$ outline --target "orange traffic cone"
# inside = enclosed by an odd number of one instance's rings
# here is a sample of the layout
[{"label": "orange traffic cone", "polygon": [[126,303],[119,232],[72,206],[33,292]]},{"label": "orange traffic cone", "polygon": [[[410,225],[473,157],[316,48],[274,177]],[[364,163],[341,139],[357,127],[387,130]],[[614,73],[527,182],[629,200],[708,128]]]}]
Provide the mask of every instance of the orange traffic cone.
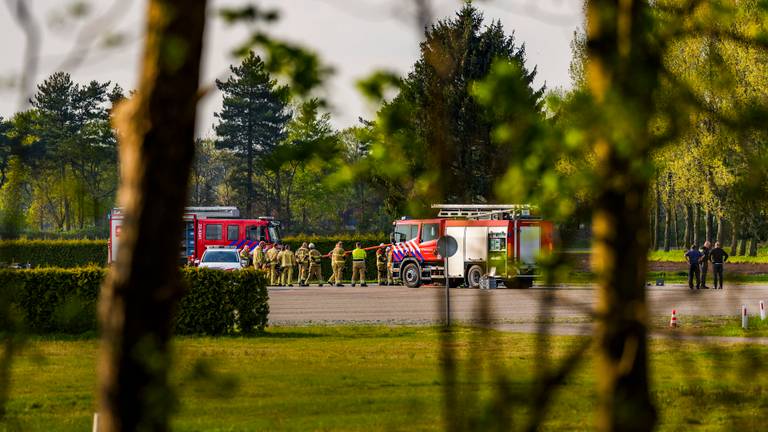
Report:
[{"label": "orange traffic cone", "polygon": [[670,328],[676,328],[678,325],[677,320],[676,311],[677,310],[673,309],[671,315],[671,317],[669,325]]}]

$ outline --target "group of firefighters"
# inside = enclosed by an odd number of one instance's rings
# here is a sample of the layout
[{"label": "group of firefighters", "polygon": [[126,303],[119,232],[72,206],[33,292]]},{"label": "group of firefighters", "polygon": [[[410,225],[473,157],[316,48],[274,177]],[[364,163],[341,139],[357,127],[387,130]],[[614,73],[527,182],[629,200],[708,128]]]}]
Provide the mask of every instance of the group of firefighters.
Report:
[{"label": "group of firefighters", "polygon": [[[332,275],[328,280],[328,284],[342,287],[342,275],[346,262],[346,253],[340,240],[333,250],[324,255],[311,243],[304,242],[294,253],[288,244],[275,244],[268,248],[266,242],[262,241],[252,250],[246,245],[239,252],[241,260],[246,261],[255,268],[267,272],[269,279],[270,285],[285,286],[293,286],[294,280],[294,267],[298,267],[296,283],[300,286],[308,286],[312,282],[317,282],[320,287],[324,284],[321,269],[321,258],[326,257],[331,257]],[[391,248],[382,243],[376,249],[377,282],[381,285],[394,285],[392,270],[393,254]],[[367,252],[358,241],[355,248],[351,251],[352,263],[352,283],[353,288],[358,281],[362,287],[367,286],[365,277]]]}]

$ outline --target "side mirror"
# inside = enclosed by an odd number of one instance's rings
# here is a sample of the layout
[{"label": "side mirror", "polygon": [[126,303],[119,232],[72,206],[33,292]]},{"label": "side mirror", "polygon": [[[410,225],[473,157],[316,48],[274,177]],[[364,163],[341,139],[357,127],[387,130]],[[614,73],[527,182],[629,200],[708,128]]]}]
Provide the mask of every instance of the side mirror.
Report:
[{"label": "side mirror", "polygon": [[199,266],[200,262],[200,259],[196,259],[193,261],[193,265],[195,266]]},{"label": "side mirror", "polygon": [[249,261],[247,260],[240,260],[241,267],[248,267],[249,263]]}]

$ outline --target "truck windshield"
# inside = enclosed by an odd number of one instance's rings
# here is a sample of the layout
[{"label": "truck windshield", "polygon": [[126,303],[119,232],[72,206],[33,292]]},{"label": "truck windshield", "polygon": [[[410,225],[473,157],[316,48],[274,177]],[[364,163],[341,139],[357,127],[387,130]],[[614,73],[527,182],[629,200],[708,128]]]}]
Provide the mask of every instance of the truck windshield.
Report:
[{"label": "truck windshield", "polygon": [[269,237],[269,241],[272,243],[279,243],[280,239],[278,232],[278,230],[276,226],[269,226],[268,229]]},{"label": "truck windshield", "polygon": [[414,239],[418,237],[418,224],[399,224],[395,226],[395,230],[393,234],[393,241],[398,242],[408,241]]},{"label": "truck windshield", "polygon": [[202,262],[235,263],[239,262],[238,254],[234,251],[206,251],[202,259]]}]

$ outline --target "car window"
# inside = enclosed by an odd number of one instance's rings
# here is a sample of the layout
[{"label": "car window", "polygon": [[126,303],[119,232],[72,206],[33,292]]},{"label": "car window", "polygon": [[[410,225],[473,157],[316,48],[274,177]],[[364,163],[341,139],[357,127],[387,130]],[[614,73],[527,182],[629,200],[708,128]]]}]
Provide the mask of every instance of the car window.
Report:
[{"label": "car window", "polygon": [[229,225],[227,228],[227,240],[231,241],[238,240],[239,238],[239,226],[237,225]]},{"label": "car window", "polygon": [[238,254],[234,251],[227,250],[223,251],[212,251],[208,250],[210,251],[206,251],[202,259],[202,262],[209,263],[235,263],[239,262]]},{"label": "car window", "polygon": [[421,241],[424,242],[434,240],[439,237],[439,224],[424,224],[422,227],[422,232]]},{"label": "car window", "polygon": [[222,224],[206,224],[205,240],[222,240]]}]

